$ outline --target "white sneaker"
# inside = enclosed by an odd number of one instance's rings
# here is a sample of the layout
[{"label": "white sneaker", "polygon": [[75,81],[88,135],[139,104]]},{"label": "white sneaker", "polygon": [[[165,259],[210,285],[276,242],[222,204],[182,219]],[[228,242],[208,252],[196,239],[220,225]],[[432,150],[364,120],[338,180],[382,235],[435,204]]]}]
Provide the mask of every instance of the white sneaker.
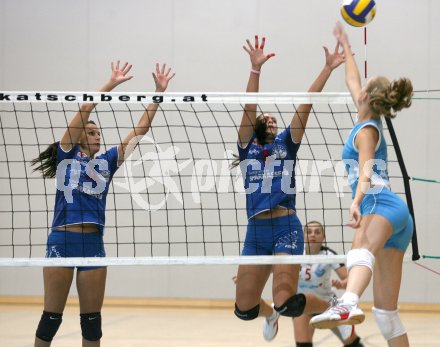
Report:
[{"label": "white sneaker", "polygon": [[276,314],[265,318],[263,324],[263,336],[266,341],[271,341],[276,337],[278,330],[278,320],[280,316],[280,315],[274,308],[274,311],[272,311]]},{"label": "white sneaker", "polygon": [[362,310],[355,305],[344,304],[339,300],[335,301],[337,302],[333,302],[332,306],[324,312],[322,314],[314,316],[310,321],[310,325],[321,330],[326,328],[331,329],[336,327],[340,325],[353,325],[362,323],[365,319],[365,315]]}]

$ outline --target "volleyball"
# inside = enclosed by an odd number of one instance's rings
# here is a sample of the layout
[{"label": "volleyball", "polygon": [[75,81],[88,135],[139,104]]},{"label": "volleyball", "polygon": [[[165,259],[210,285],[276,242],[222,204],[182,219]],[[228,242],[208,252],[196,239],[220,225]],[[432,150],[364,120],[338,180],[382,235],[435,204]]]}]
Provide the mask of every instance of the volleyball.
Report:
[{"label": "volleyball", "polygon": [[372,21],[375,15],[376,11],[376,5],[374,0],[343,0],[341,8],[341,14],[344,20],[349,24],[356,27],[361,27],[365,26]]}]

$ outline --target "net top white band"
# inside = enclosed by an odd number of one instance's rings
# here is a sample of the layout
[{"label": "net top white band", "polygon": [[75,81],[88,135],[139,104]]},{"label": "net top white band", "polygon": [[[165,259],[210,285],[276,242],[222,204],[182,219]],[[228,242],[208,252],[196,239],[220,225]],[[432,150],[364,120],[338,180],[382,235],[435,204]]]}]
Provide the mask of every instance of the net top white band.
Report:
[{"label": "net top white band", "polygon": [[352,99],[349,93],[338,93],[334,92],[324,93],[229,93],[197,92],[159,93],[117,93],[113,92],[109,93],[90,92],[40,91],[0,91],[0,103],[77,103],[91,102],[96,103],[134,103],[147,104],[151,103],[164,104],[188,104],[192,103],[203,104],[315,104],[353,104]]},{"label": "net top white band", "polygon": [[[275,264],[341,264],[346,262],[346,255],[321,255],[267,256],[198,256],[158,257],[105,257],[101,258],[97,257],[83,258],[8,258],[0,259],[0,267],[31,267],[54,266],[64,267],[69,266],[131,266],[188,265],[252,265]],[[412,262],[410,255],[405,255],[404,262]]]},{"label": "net top white band", "polygon": [[267,264],[304,264],[341,263],[345,263],[346,255],[340,255],[328,256],[322,255],[298,255],[294,256],[198,256],[158,257],[107,257],[101,258],[97,257],[83,258],[26,258],[0,259],[0,267],[4,266],[19,267],[62,266],[60,267],[71,266],[126,266],[149,265],[234,265]]}]

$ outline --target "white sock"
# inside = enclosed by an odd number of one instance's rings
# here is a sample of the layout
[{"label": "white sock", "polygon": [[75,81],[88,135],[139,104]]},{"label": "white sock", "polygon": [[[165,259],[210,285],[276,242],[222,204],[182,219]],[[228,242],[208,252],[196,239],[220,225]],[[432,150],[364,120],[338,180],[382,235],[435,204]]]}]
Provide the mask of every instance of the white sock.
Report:
[{"label": "white sock", "polygon": [[350,292],[346,292],[342,295],[341,299],[344,304],[355,305],[357,305],[359,302],[359,297],[357,294]]}]

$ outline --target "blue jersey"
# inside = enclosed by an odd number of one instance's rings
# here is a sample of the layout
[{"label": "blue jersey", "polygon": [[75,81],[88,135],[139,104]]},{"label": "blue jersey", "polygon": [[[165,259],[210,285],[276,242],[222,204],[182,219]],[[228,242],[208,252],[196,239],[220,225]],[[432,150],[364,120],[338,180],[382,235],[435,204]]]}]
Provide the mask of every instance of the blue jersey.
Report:
[{"label": "blue jersey", "polygon": [[56,182],[57,189],[55,199],[54,216],[52,224],[52,228],[66,225],[86,223],[90,223],[97,224],[102,233],[105,223],[105,217],[106,199],[110,182],[118,167],[118,147],[113,147],[104,153],[91,160],[85,153],[81,152],[77,144],[70,151],[66,152],[59,145],[57,149],[57,159]]},{"label": "blue jersey", "polygon": [[276,137],[273,143],[262,146],[257,141],[255,133],[254,134],[245,148],[238,146],[240,165],[243,175],[246,196],[247,216],[251,218],[261,212],[272,209],[277,206],[295,210],[295,200],[296,196],[295,185],[295,173],[296,155],[301,143],[294,143],[291,137],[290,125]]},{"label": "blue jersey", "polygon": [[[383,133],[383,128],[381,119],[372,119],[364,122],[356,123],[344,145],[342,153],[342,158],[345,164],[348,175],[348,183],[351,185],[353,198],[354,198],[356,191],[359,178],[359,153],[355,143],[355,138],[361,129],[367,126],[372,126],[378,130],[379,138],[375,151],[373,171],[372,177],[370,177],[372,186],[381,187],[389,187],[389,180],[387,166],[387,145]],[[370,192],[374,192],[374,190],[370,190]]]}]

